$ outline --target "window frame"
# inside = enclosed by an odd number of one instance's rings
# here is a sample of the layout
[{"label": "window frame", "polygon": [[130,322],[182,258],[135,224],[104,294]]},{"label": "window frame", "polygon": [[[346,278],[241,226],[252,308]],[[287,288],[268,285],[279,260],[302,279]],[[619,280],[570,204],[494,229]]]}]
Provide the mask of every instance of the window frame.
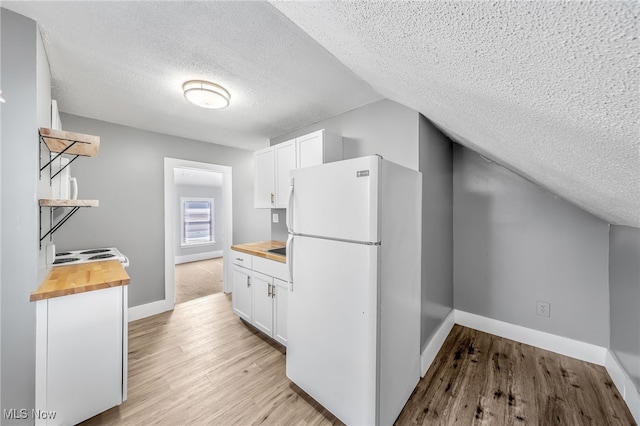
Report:
[{"label": "window frame", "polygon": [[[181,232],[180,246],[184,248],[211,245],[216,244],[215,235],[215,199],[207,197],[180,197],[180,226]],[[209,202],[210,204],[209,219],[211,240],[207,241],[193,241],[187,242],[186,240],[185,231],[187,223],[185,221],[185,208],[187,202]],[[198,222],[189,222],[193,224]]]}]

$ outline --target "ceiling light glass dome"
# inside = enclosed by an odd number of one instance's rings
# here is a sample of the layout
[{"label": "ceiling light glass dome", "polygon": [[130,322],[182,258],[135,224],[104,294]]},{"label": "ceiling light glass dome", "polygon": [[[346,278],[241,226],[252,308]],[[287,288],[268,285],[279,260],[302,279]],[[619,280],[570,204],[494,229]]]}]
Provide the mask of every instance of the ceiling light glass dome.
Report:
[{"label": "ceiling light glass dome", "polygon": [[224,108],[229,105],[230,95],[228,91],[222,87],[214,83],[201,80],[192,80],[184,83],[183,86],[184,94],[185,98],[195,105],[205,108],[214,109]]}]

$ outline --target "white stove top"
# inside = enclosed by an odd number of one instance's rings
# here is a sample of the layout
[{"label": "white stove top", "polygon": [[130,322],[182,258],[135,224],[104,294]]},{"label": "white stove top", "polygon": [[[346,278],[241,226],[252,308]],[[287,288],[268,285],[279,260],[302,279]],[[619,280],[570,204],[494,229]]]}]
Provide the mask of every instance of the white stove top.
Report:
[{"label": "white stove top", "polygon": [[98,249],[77,250],[71,251],[67,251],[56,253],[54,262],[52,266],[72,265],[75,264],[109,260],[119,260],[124,267],[129,267],[129,261],[127,257],[115,248],[100,248]]}]

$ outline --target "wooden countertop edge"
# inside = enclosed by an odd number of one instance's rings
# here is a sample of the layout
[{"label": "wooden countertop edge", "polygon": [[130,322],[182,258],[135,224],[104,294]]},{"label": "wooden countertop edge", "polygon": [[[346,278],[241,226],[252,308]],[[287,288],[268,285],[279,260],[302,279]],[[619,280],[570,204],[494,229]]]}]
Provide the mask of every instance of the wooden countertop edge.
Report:
[{"label": "wooden countertop edge", "polygon": [[[126,285],[130,284],[130,278],[118,260],[110,260],[108,261],[94,262],[83,264],[57,266],[52,268],[43,282],[37,290],[31,293],[30,297],[30,301],[39,301],[59,297]],[[109,278],[100,279],[91,283],[92,271],[94,275],[104,275]],[[87,278],[87,282],[78,281],[77,279],[70,279],[70,276],[78,277],[83,275]],[[62,275],[62,278],[54,278],[52,274]]]},{"label": "wooden countertop edge", "polygon": [[263,250],[285,247],[287,243],[280,241],[273,240],[269,241],[231,245],[232,250],[275,261],[282,263],[286,263],[286,257],[278,254],[266,252]]},{"label": "wooden countertop edge", "polygon": [[81,287],[77,287],[58,290],[52,290],[45,293],[41,293],[33,292],[30,297],[30,301],[36,301],[49,299],[68,295],[85,293],[91,291],[126,285],[128,285],[130,280],[123,280],[123,281],[103,283],[90,285],[86,285]]}]

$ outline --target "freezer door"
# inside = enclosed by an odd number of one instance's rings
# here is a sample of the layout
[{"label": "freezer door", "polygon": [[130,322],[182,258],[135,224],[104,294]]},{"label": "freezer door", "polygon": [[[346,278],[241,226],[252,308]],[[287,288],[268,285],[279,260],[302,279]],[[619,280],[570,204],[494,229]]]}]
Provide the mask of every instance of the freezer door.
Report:
[{"label": "freezer door", "polygon": [[377,321],[377,262],[379,246],[375,246],[296,236],[293,242],[293,286],[288,295],[288,336],[286,366],[286,376],[346,424],[374,425],[376,421],[377,357],[376,325]]},{"label": "freezer door", "polygon": [[293,170],[291,174],[294,187],[289,209],[292,233],[363,242],[379,242],[378,175],[380,157],[370,156]]}]

